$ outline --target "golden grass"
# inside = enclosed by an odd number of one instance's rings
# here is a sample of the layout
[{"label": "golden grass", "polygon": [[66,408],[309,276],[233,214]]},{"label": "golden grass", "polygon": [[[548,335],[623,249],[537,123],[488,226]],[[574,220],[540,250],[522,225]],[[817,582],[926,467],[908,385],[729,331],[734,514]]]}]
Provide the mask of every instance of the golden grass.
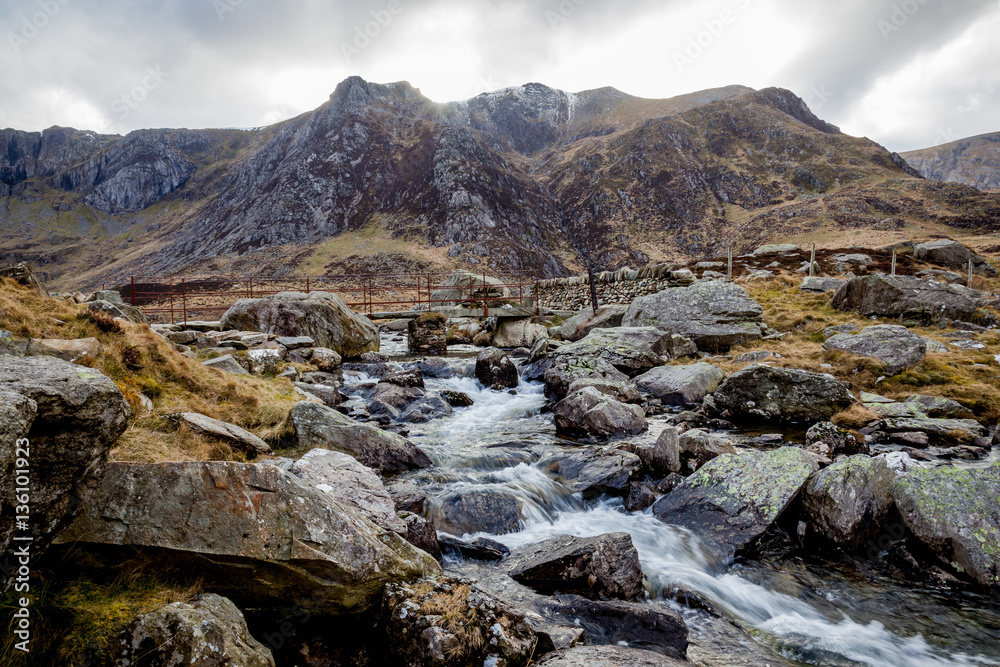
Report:
[{"label": "golden grass", "polygon": [[[118,322],[91,314],[81,307],[40,297],[6,279],[0,285],[0,327],[9,330],[16,337],[72,339],[94,337],[101,343],[101,351],[96,359],[85,359],[80,363],[101,371],[116,383],[133,410],[129,426],[110,454],[113,459],[133,461],[244,460],[244,455],[223,444],[183,429],[162,417],[175,412],[196,412],[241,426],[277,447],[291,436],[291,426],[288,416],[298,397],[290,381],[284,378],[269,379],[228,374],[205,366],[176,352],[169,343],[145,325]],[[153,414],[143,414],[140,393],[153,402]]]}]

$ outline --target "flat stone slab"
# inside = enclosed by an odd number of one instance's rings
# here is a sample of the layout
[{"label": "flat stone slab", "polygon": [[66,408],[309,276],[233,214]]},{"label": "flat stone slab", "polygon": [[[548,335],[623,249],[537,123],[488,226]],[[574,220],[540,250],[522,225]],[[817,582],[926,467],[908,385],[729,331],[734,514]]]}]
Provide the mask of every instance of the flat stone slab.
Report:
[{"label": "flat stone slab", "polygon": [[218,420],[198,413],[187,412],[177,414],[178,420],[196,432],[215,437],[235,445],[254,454],[262,454],[270,452],[270,446],[262,439],[239,426]]},{"label": "flat stone slab", "polygon": [[313,338],[308,336],[296,336],[292,337],[284,336],[276,338],[276,342],[289,350],[293,350],[308,347],[313,347],[315,344]]},{"label": "flat stone slab", "polygon": [[230,355],[226,355],[202,362],[204,366],[206,366],[230,373],[241,375],[250,375],[250,373],[245,369]]}]

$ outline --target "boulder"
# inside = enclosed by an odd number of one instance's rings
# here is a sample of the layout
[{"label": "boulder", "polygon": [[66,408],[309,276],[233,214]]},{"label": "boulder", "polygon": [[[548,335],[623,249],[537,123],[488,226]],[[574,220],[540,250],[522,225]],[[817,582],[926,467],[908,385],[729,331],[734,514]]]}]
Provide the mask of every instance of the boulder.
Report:
[{"label": "boulder", "polygon": [[242,375],[249,375],[249,372],[245,369],[230,355],[225,355],[202,362],[204,366],[233,374]]},{"label": "boulder", "polygon": [[700,405],[705,397],[716,389],[725,377],[721,370],[707,363],[701,362],[695,364],[679,366],[658,366],[636,377],[634,381],[637,387],[643,392],[661,400],[664,405],[679,406]]},{"label": "boulder", "polygon": [[54,339],[29,339],[23,342],[25,348],[24,353],[29,356],[48,356],[70,362],[76,362],[84,358],[96,359],[102,347],[96,338],[83,338],[66,340]]},{"label": "boulder", "polygon": [[448,535],[441,535],[439,540],[444,552],[452,556],[457,556],[463,559],[483,561],[489,562],[502,560],[510,554],[510,550],[502,543],[482,537],[471,540],[464,540]]},{"label": "boulder", "polygon": [[1000,586],[1000,532],[996,529],[1000,522],[1000,461],[987,468],[960,468],[948,466],[933,468],[911,468],[894,478],[892,492],[898,510],[905,524],[914,535],[944,561],[982,585],[996,589]]},{"label": "boulder", "polygon": [[520,503],[516,497],[504,491],[494,491],[483,490],[452,493],[443,499],[431,509],[429,517],[439,530],[457,536],[480,532],[498,535],[519,531],[524,518],[521,512]]},{"label": "boulder", "polygon": [[[14,535],[31,537],[31,554],[36,558],[43,553],[51,541],[74,517],[102,473],[110,448],[127,427],[130,409],[121,392],[113,382],[98,371],[48,357],[17,357],[3,355],[0,361],[0,480],[0,563],[14,562],[13,550],[24,543],[13,540]],[[15,507],[23,504],[24,486],[30,489],[30,520],[28,530],[17,529]],[[0,590],[6,590],[13,582],[4,570]]]},{"label": "boulder", "polygon": [[440,393],[444,400],[448,402],[451,407],[468,407],[474,405],[474,400],[467,393],[449,390],[444,390]]},{"label": "boulder", "polygon": [[447,334],[447,319],[442,313],[428,312],[409,320],[407,331],[408,349],[409,353],[415,355],[421,355],[442,356],[447,354],[448,339]]},{"label": "boulder", "polygon": [[807,450],[817,453],[832,459],[840,455],[869,454],[868,444],[863,438],[859,439],[855,434],[830,422],[817,422],[806,431],[805,443]]},{"label": "boulder", "polygon": [[892,376],[920,363],[926,355],[927,343],[922,337],[899,325],[875,325],[863,329],[857,334],[838,333],[826,340],[823,345],[824,349],[843,351],[852,354],[876,359],[886,365],[886,375]]},{"label": "boulder", "polygon": [[805,292],[811,292],[820,293],[832,291],[836,291],[842,287],[846,281],[838,279],[815,276],[809,276],[804,278],[799,288]]},{"label": "boulder", "polygon": [[258,606],[306,605],[318,615],[359,613],[377,604],[385,585],[440,572],[436,561],[395,534],[378,527],[353,508],[269,463],[194,462],[149,464],[110,463],[95,492],[78,517],[57,540],[82,560],[100,568],[135,561],[197,572],[211,588],[243,604]]},{"label": "boulder", "polygon": [[834,262],[838,265],[838,269],[843,265],[871,266],[874,262],[870,255],[859,253],[838,253],[830,256],[829,260]]},{"label": "boulder", "polygon": [[603,328],[611,328],[621,326],[624,315],[629,307],[625,305],[606,305],[598,308],[596,316],[592,309],[586,309],[562,323],[557,330],[558,335],[563,340],[572,342],[580,340],[590,334],[594,329]]},{"label": "boulder", "polygon": [[317,346],[331,349],[343,357],[354,358],[366,352],[379,350],[380,341],[378,331],[368,318],[354,312],[336,295],[325,292],[283,292],[267,298],[239,300],[222,316],[221,325],[224,330],[229,329],[264,332],[284,337],[310,336]]},{"label": "boulder", "polygon": [[978,309],[981,292],[957,285],[947,285],[930,280],[924,280],[911,276],[870,275],[851,279],[837,291],[832,300],[833,308],[842,311],[855,311],[866,316],[894,317],[926,323],[935,322],[942,318],[966,320]]},{"label": "boulder", "polygon": [[756,248],[751,254],[752,256],[757,257],[767,255],[790,253],[799,251],[799,247],[794,244],[766,244]]},{"label": "boulder", "polygon": [[678,429],[667,425],[653,444],[637,444],[628,448],[639,457],[643,464],[644,472],[654,478],[661,478],[672,473],[678,473],[681,469],[680,441]]},{"label": "boulder", "polygon": [[734,422],[790,422],[797,421],[812,422],[829,419],[833,415],[851,405],[853,400],[846,386],[831,375],[814,373],[805,370],[776,368],[761,364],[754,364],[738,371],[725,380],[705,402],[707,411]]},{"label": "boulder", "polygon": [[556,475],[556,479],[572,492],[579,493],[586,499],[594,498],[603,494],[621,496],[626,493],[629,483],[638,473],[642,466],[642,461],[637,454],[611,447],[589,448],[582,451],[560,456],[549,463],[549,470]]},{"label": "boulder", "polygon": [[335,351],[324,347],[315,347],[311,349],[309,357],[309,363],[317,367],[320,372],[333,372],[340,367],[342,360],[341,355]]},{"label": "boulder", "polygon": [[372,663],[389,667],[446,666],[527,667],[535,651],[538,639],[522,613],[487,592],[472,581],[449,578],[441,578],[408,584],[391,585],[386,588],[377,624],[382,638],[375,645],[380,658]]},{"label": "boulder", "polygon": [[466,319],[453,319],[448,321],[447,340],[447,344],[473,344],[474,340],[478,334],[482,333],[482,326],[479,321]]},{"label": "boulder", "polygon": [[996,276],[997,272],[994,266],[985,258],[973,252],[961,243],[953,240],[943,239],[915,245],[914,250],[914,257],[919,260],[963,271],[967,271],[971,259],[974,273],[989,276]]},{"label": "boulder", "polygon": [[668,472],[677,472],[685,466],[692,471],[697,470],[710,461],[723,454],[737,454],[737,451],[731,441],[725,438],[701,429],[690,429],[680,434],[678,443],[680,466],[677,471],[673,470]]},{"label": "boulder", "polygon": [[282,359],[281,353],[275,349],[255,349],[247,352],[246,358],[250,371],[255,374],[262,375],[276,375]]},{"label": "boulder", "polygon": [[238,426],[197,413],[185,412],[176,415],[177,420],[187,426],[193,431],[219,439],[253,456],[265,454],[271,451],[270,446],[261,438]]},{"label": "boulder", "polygon": [[475,377],[485,387],[497,390],[518,387],[519,379],[517,368],[503,352],[495,347],[489,347],[477,356],[475,367]]},{"label": "boulder", "polygon": [[295,430],[297,446],[307,449],[320,448],[331,449],[351,455],[364,465],[384,475],[431,466],[431,462],[425,453],[401,436],[387,432],[370,425],[357,422],[333,409],[319,404],[302,401],[293,406],[291,417]]},{"label": "boulder", "polygon": [[386,490],[390,495],[393,500],[396,512],[408,512],[419,514],[423,512],[424,504],[426,501],[426,493],[423,491],[412,482],[396,478],[388,481],[384,485]]},{"label": "boulder", "polygon": [[750,297],[746,290],[735,284],[718,281],[703,281],[687,287],[669,288],[655,294],[635,299],[623,319],[623,327],[652,326],[663,331],[681,335],[693,341],[700,350],[725,350],[730,347],[761,338],[766,330],[760,305]]},{"label": "boulder", "polygon": [[936,396],[912,395],[900,402],[875,395],[868,394],[862,396],[864,407],[879,416],[893,418],[960,418],[969,415],[969,410],[956,401]]},{"label": "boulder", "polygon": [[103,314],[113,318],[120,318],[138,324],[146,324],[148,321],[144,314],[137,308],[127,304],[121,303],[114,303],[100,300],[92,302],[88,305],[87,310],[91,312]]},{"label": "boulder", "polygon": [[[555,401],[567,396],[570,386],[579,379],[597,379],[612,382],[624,382],[629,380],[628,376],[617,369],[609,362],[602,358],[557,357],[549,354],[538,367],[546,386],[546,393]],[[525,370],[526,379],[535,379],[536,374],[530,368]]]},{"label": "boulder", "polygon": [[49,293],[45,286],[34,274],[30,266],[22,262],[14,264],[6,264],[0,267],[0,277],[9,279],[36,292],[40,296],[44,298],[49,298]]},{"label": "boulder", "polygon": [[255,639],[250,633],[242,613],[230,600],[215,594],[203,594],[188,602],[176,602],[138,617],[122,632],[118,643],[121,647],[116,655],[117,664],[138,667],[164,665],[197,665],[201,667],[274,667],[275,663],[270,650]]},{"label": "boulder", "polygon": [[522,318],[516,319],[504,318],[499,321],[492,344],[499,348],[532,348],[538,338],[547,336],[548,331],[545,326],[535,323],[529,318]]},{"label": "boulder", "polygon": [[648,426],[643,409],[635,405],[622,403],[599,391],[591,385],[568,396],[554,406],[553,411],[557,431],[569,433],[578,433],[600,437],[610,437],[636,434],[645,430]]},{"label": "boulder", "polygon": [[643,576],[637,552],[628,533],[611,533],[594,537],[557,536],[516,550],[502,563],[502,570],[515,580],[542,593],[576,593],[593,598],[609,597],[626,600],[638,600],[644,595]]},{"label": "boulder", "polygon": [[702,467],[677,488],[656,502],[652,509],[654,515],[663,522],[688,528],[700,537],[704,545],[720,560],[726,560],[750,545],[767,531],[796,496],[809,477],[818,467],[813,457],[801,449],[793,447],[783,447],[772,451],[720,455]]},{"label": "boulder", "polygon": [[537,338],[531,347],[529,354],[529,362],[535,362],[547,355],[551,345],[550,337],[546,334]]},{"label": "boulder", "polygon": [[851,324],[842,324],[825,328],[822,333],[825,339],[830,338],[838,334],[852,334],[857,333],[859,329],[857,325]]},{"label": "boulder", "polygon": [[849,551],[859,551],[881,531],[893,508],[892,485],[894,475],[883,458],[871,458],[865,455],[856,455],[830,465],[812,476],[803,489],[801,502],[803,511],[808,518],[809,526],[816,535]]},{"label": "boulder", "polygon": [[899,433],[923,433],[927,435],[931,444],[958,445],[970,443],[975,439],[986,435],[986,429],[976,420],[970,419],[910,418],[893,418],[885,419],[880,423],[880,428],[891,435]]},{"label": "boulder", "polygon": [[412,402],[424,396],[424,390],[413,387],[403,387],[399,385],[385,382],[379,382],[372,393],[369,407],[370,413],[373,417],[384,416],[392,420],[399,420],[402,414]]},{"label": "boulder", "polygon": [[310,348],[315,346],[315,342],[314,339],[308,336],[279,336],[275,342],[284,347],[290,351],[302,348]]},{"label": "boulder", "polygon": [[600,378],[582,378],[572,381],[566,393],[571,395],[587,387],[592,387],[598,391],[618,401],[625,403],[639,403],[642,399],[635,384],[626,380],[615,380]]},{"label": "boulder", "polygon": [[426,552],[439,561],[443,558],[441,548],[435,527],[427,520],[421,516],[412,513],[401,516],[406,529],[404,536],[408,543]]},{"label": "boulder", "polygon": [[387,383],[409,388],[417,388],[424,389],[425,385],[422,371],[418,368],[411,368],[409,369],[387,375],[381,379],[380,383]]},{"label": "boulder", "polygon": [[558,651],[546,655],[537,663],[541,667],[684,667],[691,664],[686,661],[682,661],[648,650],[618,645],[601,645],[597,646],[579,646]]},{"label": "boulder", "polygon": [[673,341],[670,334],[652,327],[642,326],[592,330],[584,339],[564,345],[550,354],[557,357],[565,357],[577,359],[603,359],[620,371],[631,376],[637,375],[663,363],[672,356]]},{"label": "boulder", "polygon": [[338,389],[336,384],[314,384],[303,382],[292,382],[296,388],[320,399],[320,402],[329,407],[334,408],[341,404],[345,398]]},{"label": "boulder", "polygon": [[502,301],[496,300],[511,297],[511,292],[500,279],[491,276],[480,274],[475,274],[460,269],[455,271],[433,291],[430,297],[430,301],[435,307],[464,305],[469,306],[482,306],[483,297],[490,299],[489,304],[490,309],[502,306]]},{"label": "boulder", "polygon": [[374,471],[358,462],[355,458],[341,452],[314,448],[305,454],[289,468],[288,472],[318,491],[327,494],[339,503],[352,508],[377,526],[405,537],[407,533],[406,523],[397,516],[395,501]]},{"label": "boulder", "polygon": [[440,392],[428,392],[410,404],[400,417],[400,421],[411,423],[423,423],[441,417],[450,416],[453,412],[451,404]]}]

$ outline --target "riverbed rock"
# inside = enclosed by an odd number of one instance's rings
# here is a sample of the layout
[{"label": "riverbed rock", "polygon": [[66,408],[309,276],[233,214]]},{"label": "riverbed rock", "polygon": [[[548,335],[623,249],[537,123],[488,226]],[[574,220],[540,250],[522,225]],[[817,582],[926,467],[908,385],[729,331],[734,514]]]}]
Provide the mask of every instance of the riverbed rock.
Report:
[{"label": "riverbed rock", "polygon": [[128,561],[147,562],[195,571],[215,590],[239,602],[256,606],[302,604],[320,614],[356,613],[376,605],[385,585],[440,572],[433,558],[364,518],[357,510],[268,463],[193,462],[148,464],[112,462],[79,516],[60,537],[58,542],[95,567],[107,567]]},{"label": "riverbed rock", "polygon": [[568,396],[554,406],[553,411],[557,431],[569,433],[579,433],[603,438],[637,434],[645,430],[648,426],[643,409],[636,405],[622,403],[599,391],[594,386],[587,386]]},{"label": "riverbed rock", "polygon": [[[43,553],[51,541],[77,514],[81,502],[86,501],[104,468],[110,448],[127,427],[130,409],[118,387],[99,371],[49,357],[0,356],[0,473],[4,482],[0,487],[0,560],[13,563],[11,549],[22,545],[12,540],[16,527],[14,507],[25,503],[15,502],[18,488],[29,485],[31,518],[28,530],[17,530],[22,537],[31,534],[31,554],[36,558]],[[19,470],[28,470],[30,485],[18,484]],[[13,582],[1,573],[0,589]]]},{"label": "riverbed rock", "polygon": [[562,593],[576,593],[589,598],[607,597],[625,600],[637,600],[644,594],[643,575],[637,552],[628,533],[610,533],[590,538],[561,535],[515,550],[502,564],[503,571],[516,580],[543,594]]},{"label": "riverbed rock", "polygon": [[283,292],[266,298],[238,300],[221,318],[222,330],[232,329],[244,331],[255,331],[290,337],[308,336],[313,338],[316,346],[328,348],[347,358],[355,358],[366,352],[379,350],[380,341],[378,331],[368,318],[354,312],[338,297],[332,293],[315,291],[307,294],[299,292]]},{"label": "riverbed rock", "polygon": [[636,377],[634,382],[641,391],[661,400],[664,405],[679,406],[700,405],[705,396],[713,392],[723,380],[725,376],[721,370],[707,363],[701,362],[695,364],[676,366],[658,366]]},{"label": "riverbed rock", "polygon": [[309,363],[317,367],[319,372],[335,373],[342,363],[342,356],[337,352],[331,349],[324,347],[313,347],[308,358]]},{"label": "riverbed rock", "polygon": [[546,387],[546,394],[552,399],[557,401],[567,396],[570,386],[579,379],[589,379],[602,380],[610,382],[625,382],[629,380],[628,376],[617,369],[609,362],[602,358],[558,357],[550,354],[537,367],[538,371],[532,372],[532,369],[525,369],[525,379],[535,379],[539,370]]},{"label": "riverbed rock", "polygon": [[442,313],[428,312],[409,320],[407,331],[408,350],[410,354],[417,355],[443,356],[447,354],[448,337],[447,332],[447,319]]},{"label": "riverbed rock", "polygon": [[894,475],[883,458],[874,458],[864,455],[855,455],[824,468],[809,479],[802,492],[802,507],[814,534],[851,552],[860,550],[881,531],[893,508],[892,484]]},{"label": "riverbed rock", "polygon": [[87,306],[87,310],[91,312],[103,314],[113,318],[120,318],[138,324],[146,324],[148,321],[144,314],[139,309],[128,304],[120,303],[115,303],[99,300],[91,303]]},{"label": "riverbed rock", "polygon": [[975,253],[959,242],[947,239],[941,239],[919,244],[914,247],[914,258],[927,262],[966,272],[971,259],[974,273],[993,277],[997,275],[996,268],[984,257]]},{"label": "riverbed rock", "polygon": [[564,322],[558,327],[557,332],[562,340],[574,342],[582,339],[595,329],[602,328],[611,328],[621,326],[623,318],[628,309],[628,305],[606,305],[598,308],[596,315],[592,309],[585,309]]},{"label": "riverbed rock", "polygon": [[906,433],[923,433],[927,435],[931,444],[939,444],[947,446],[967,444],[978,438],[986,435],[986,429],[978,421],[971,419],[913,418],[891,418],[883,420],[880,424],[880,428],[889,434]]},{"label": "riverbed rock", "polygon": [[904,321],[914,321],[924,323],[937,322],[941,317],[965,321],[979,308],[980,292],[958,285],[948,285],[911,276],[870,275],[851,279],[835,293],[832,302],[834,308],[841,311],[856,311],[865,316],[896,317]]},{"label": "riverbed rock", "polygon": [[818,468],[814,458],[799,448],[784,447],[769,452],[749,452],[737,455],[724,454],[712,460],[686,479],[684,483],[652,505],[653,514],[662,522],[687,528],[698,534],[704,544],[719,560],[725,560],[749,546],[766,532],[796,496],[805,482]]},{"label": "riverbed rock", "polygon": [[895,325],[874,325],[863,329],[857,334],[836,334],[824,342],[823,349],[844,351],[852,354],[876,359],[886,365],[885,375],[893,376],[921,362],[926,355],[927,345],[924,339],[903,326]]},{"label": "riverbed rock", "polygon": [[158,665],[197,665],[201,667],[274,667],[275,663],[270,650],[255,639],[249,632],[243,615],[231,600],[215,594],[202,594],[187,602],[176,602],[138,617],[120,634],[118,646],[122,646],[116,655],[117,664],[139,667]]},{"label": "riverbed rock", "polygon": [[241,427],[197,413],[185,412],[175,415],[178,421],[194,431],[223,441],[253,456],[269,453],[272,449],[265,441]]},{"label": "riverbed rock", "polygon": [[397,516],[394,500],[374,471],[360,463],[353,457],[341,452],[323,449],[313,449],[306,453],[289,468],[288,472],[302,480],[311,487],[330,496],[340,503],[352,508],[377,526],[405,537],[407,533],[405,522]]},{"label": "riverbed rock", "polygon": [[384,431],[368,424],[359,423],[324,405],[302,401],[293,406],[291,417],[295,430],[297,446],[307,449],[319,447],[343,452],[352,456],[365,466],[377,470],[380,474],[389,475],[403,471],[431,466],[431,461],[424,452],[401,436]]},{"label": "riverbed rock", "polygon": [[621,327],[606,329],[594,329],[583,339],[562,346],[551,354],[555,356],[579,359],[602,358],[620,371],[631,376],[637,375],[661,364],[672,357],[673,342],[670,333],[652,327]]},{"label": "riverbed rock", "polygon": [[850,406],[854,402],[846,386],[831,375],[795,369],[776,368],[762,364],[754,364],[738,371],[725,380],[705,402],[707,411],[734,422],[758,422],[797,421],[812,422],[829,419],[832,415]]},{"label": "riverbed rock", "polygon": [[652,326],[667,332],[684,336],[694,342],[700,350],[726,350],[730,347],[761,338],[765,332],[762,308],[743,288],[735,284],[719,281],[703,281],[687,287],[669,288],[655,294],[635,299],[623,319],[622,325],[627,327]]},{"label": "riverbed rock", "polygon": [[427,497],[425,492],[412,482],[395,478],[385,482],[384,487],[393,500],[396,512],[408,512],[416,514],[422,514]]},{"label": "riverbed rock", "polygon": [[441,502],[431,509],[429,516],[438,530],[458,536],[480,532],[498,535],[519,531],[524,518],[521,512],[519,500],[514,496],[504,491],[480,490],[476,491],[456,492],[444,497]]},{"label": "riverbed rock", "polygon": [[202,364],[207,367],[212,368],[229,373],[239,375],[249,375],[250,373],[234,358],[230,355],[224,355],[209,360],[203,361]]},{"label": "riverbed rock", "polygon": [[475,367],[475,375],[478,381],[485,387],[497,390],[517,387],[519,383],[519,378],[517,369],[513,362],[502,351],[495,347],[489,347],[477,356]]},{"label": "riverbed rock", "polygon": [[547,335],[548,331],[545,326],[533,322],[531,318],[524,318],[518,319],[504,318],[498,323],[497,330],[494,336],[492,344],[500,348],[531,348],[537,339]]},{"label": "riverbed rock", "polygon": [[737,454],[737,450],[731,441],[726,438],[702,429],[689,429],[680,435],[678,443],[680,466],[677,470],[687,469],[691,471],[696,471],[713,459],[723,454]]},{"label": "riverbed rock", "polygon": [[613,447],[589,448],[582,451],[559,456],[549,462],[549,470],[557,476],[557,480],[573,492],[578,492],[586,499],[594,498],[603,494],[621,496],[626,493],[630,481],[636,477],[642,466],[642,461],[637,454]]},{"label": "riverbed rock", "polygon": [[567,395],[570,395],[586,387],[592,387],[598,391],[622,403],[638,403],[642,400],[636,385],[627,380],[613,380],[601,378],[581,378],[573,381],[568,388]]},{"label": "riverbed rock", "polygon": [[490,562],[503,560],[511,553],[508,547],[499,542],[483,537],[479,537],[472,540],[464,540],[448,535],[442,534],[439,539],[440,544],[445,553],[459,556],[464,559]]},{"label": "riverbed rock", "polygon": [[806,431],[805,443],[807,450],[815,452],[832,459],[842,454],[850,456],[857,454],[869,454],[869,448],[867,442],[853,433],[830,422],[817,422]]},{"label": "riverbed rock", "polygon": [[648,650],[623,646],[600,645],[602,646],[579,646],[547,654],[538,663],[540,667],[684,667],[691,664]]},{"label": "riverbed rock", "polygon": [[982,585],[1000,590],[1000,533],[996,530],[1000,522],[1000,461],[987,468],[960,468],[949,466],[930,468],[911,467],[905,472],[895,476],[892,491],[899,512],[910,531],[944,561]]},{"label": "riverbed rock", "polygon": [[512,607],[484,590],[474,582],[450,577],[388,586],[382,603],[377,626],[382,636],[375,649],[379,656],[377,664],[389,667],[444,667],[449,666],[526,667],[534,654],[537,638],[524,616]]}]

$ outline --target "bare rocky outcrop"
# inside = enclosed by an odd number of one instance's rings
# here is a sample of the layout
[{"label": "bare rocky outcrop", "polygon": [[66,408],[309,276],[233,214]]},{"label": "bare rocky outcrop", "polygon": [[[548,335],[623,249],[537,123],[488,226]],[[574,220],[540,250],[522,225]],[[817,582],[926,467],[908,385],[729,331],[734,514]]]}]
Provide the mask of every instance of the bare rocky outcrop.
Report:
[{"label": "bare rocky outcrop", "polygon": [[612,437],[637,434],[645,430],[648,426],[644,410],[639,406],[620,402],[592,386],[586,386],[565,398],[554,406],[553,411],[557,429],[562,432],[577,433],[599,437]]},{"label": "bare rocky outcrop", "polygon": [[911,276],[870,275],[851,279],[834,294],[832,306],[840,311],[855,311],[866,316],[893,317],[926,323],[935,322],[942,318],[967,321],[980,305],[981,293],[963,286],[944,284]]},{"label": "bare rocky outcrop", "polygon": [[377,328],[366,318],[349,309],[340,298],[333,294],[325,292],[283,292],[267,298],[239,300],[222,316],[221,325],[224,330],[258,331],[288,337],[310,336],[317,346],[328,348],[345,358],[356,358],[367,352],[379,350],[380,341]]},{"label": "bare rocky outcrop", "polygon": [[813,422],[826,419],[851,405],[853,400],[846,386],[830,375],[795,369],[777,368],[762,364],[753,364],[735,373],[725,380],[712,395],[706,398],[705,405],[709,411],[731,421],[742,422],[761,422],[794,421]]},{"label": "bare rocky outcrop", "polygon": [[577,341],[562,346],[549,354],[557,358],[582,359],[602,359],[623,373],[632,376],[642,373],[667,361],[672,357],[675,342],[670,333],[650,326],[630,326],[604,329],[594,329],[585,337]]},{"label": "bare rocky outcrop", "polygon": [[888,376],[896,375],[922,361],[926,355],[927,345],[926,340],[903,326],[895,325],[876,325],[862,329],[858,334],[840,333],[836,334],[823,343],[824,349],[844,351],[851,354],[873,358],[885,364],[885,371]]},{"label": "bare rocky outcrop", "polygon": [[338,614],[362,611],[377,604],[385,585],[438,572],[437,563],[427,554],[411,546],[403,538],[376,526],[357,510],[273,465],[218,462],[192,463],[147,464],[111,463],[78,517],[60,537],[58,542],[100,568],[125,561],[152,562],[181,570],[193,567],[214,589],[243,604],[307,604],[319,614]]},{"label": "bare rocky outcrop", "polygon": [[918,244],[914,248],[914,254],[915,258],[945,267],[962,271],[967,271],[971,260],[973,272],[980,275],[997,276],[997,270],[986,258],[973,252],[968,248],[957,241],[946,239],[941,239]]},{"label": "bare rocky outcrop", "polygon": [[122,647],[115,656],[120,664],[136,667],[153,667],[161,665],[197,665],[201,667],[274,667],[275,663],[270,650],[251,636],[242,613],[229,599],[214,594],[203,594],[188,602],[176,602],[136,618],[121,635],[118,642]]}]

